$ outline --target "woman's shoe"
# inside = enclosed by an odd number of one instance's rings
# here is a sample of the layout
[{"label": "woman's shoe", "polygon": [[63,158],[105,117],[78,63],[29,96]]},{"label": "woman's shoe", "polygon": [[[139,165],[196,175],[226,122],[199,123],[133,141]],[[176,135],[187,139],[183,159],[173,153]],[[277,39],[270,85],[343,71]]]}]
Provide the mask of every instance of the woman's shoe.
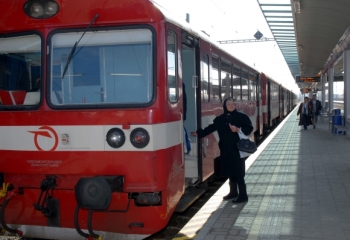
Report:
[{"label": "woman's shoe", "polygon": [[232,182],[234,183],[229,183],[230,185],[230,190],[229,194],[223,197],[223,200],[228,200],[233,199],[238,197],[237,184],[237,182]]},{"label": "woman's shoe", "polygon": [[233,200],[232,202],[235,203],[239,203],[248,202],[248,198],[246,190],[246,185],[238,185],[238,186],[239,191],[238,198]]}]

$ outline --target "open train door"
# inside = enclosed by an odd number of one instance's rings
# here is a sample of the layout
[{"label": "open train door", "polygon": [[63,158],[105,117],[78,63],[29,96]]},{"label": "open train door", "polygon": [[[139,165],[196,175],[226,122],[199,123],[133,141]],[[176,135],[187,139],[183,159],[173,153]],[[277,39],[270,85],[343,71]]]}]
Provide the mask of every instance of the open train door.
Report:
[{"label": "open train door", "polygon": [[[200,61],[199,40],[183,30],[182,34],[181,57],[182,67],[182,76],[184,95],[183,93],[186,112],[186,118],[183,123],[188,136],[187,143],[185,138],[184,141],[185,176],[185,187],[193,186],[202,183],[202,160],[199,153],[199,147],[197,143],[197,138],[190,136],[190,132],[196,131],[199,128],[197,115],[201,113],[200,98],[197,93],[199,92],[200,66]],[[202,195],[207,190],[199,185],[195,188],[191,188],[191,191],[186,192],[181,199],[176,209],[176,212],[182,212]]]},{"label": "open train door", "polygon": [[270,131],[271,125],[271,83],[269,79],[267,81],[267,127]]},{"label": "open train door", "polygon": [[262,136],[263,134],[263,112],[262,107],[263,109],[262,102],[262,93],[261,95],[262,83],[261,74],[258,74],[257,77],[257,89],[256,87],[257,92],[256,94],[257,98],[258,114],[258,118],[259,136]]}]

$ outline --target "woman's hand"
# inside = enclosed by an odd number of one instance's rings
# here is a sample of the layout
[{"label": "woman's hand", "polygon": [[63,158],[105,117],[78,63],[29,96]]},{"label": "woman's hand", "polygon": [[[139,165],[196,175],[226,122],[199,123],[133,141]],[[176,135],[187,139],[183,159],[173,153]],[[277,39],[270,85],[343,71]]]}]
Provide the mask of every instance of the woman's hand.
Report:
[{"label": "woman's hand", "polygon": [[190,135],[196,137],[198,136],[196,132],[191,132]]},{"label": "woman's hand", "polygon": [[239,128],[236,127],[236,126],[229,124],[229,126],[232,132],[239,132]]}]

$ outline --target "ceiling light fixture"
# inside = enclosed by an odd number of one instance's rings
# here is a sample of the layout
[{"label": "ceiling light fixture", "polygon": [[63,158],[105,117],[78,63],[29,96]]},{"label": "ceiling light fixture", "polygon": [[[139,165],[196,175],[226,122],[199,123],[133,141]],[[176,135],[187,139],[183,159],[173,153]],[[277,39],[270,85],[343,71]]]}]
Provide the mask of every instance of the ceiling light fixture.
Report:
[{"label": "ceiling light fixture", "polygon": [[302,0],[295,0],[294,3],[295,13],[300,13],[301,9],[301,5],[300,1]]}]

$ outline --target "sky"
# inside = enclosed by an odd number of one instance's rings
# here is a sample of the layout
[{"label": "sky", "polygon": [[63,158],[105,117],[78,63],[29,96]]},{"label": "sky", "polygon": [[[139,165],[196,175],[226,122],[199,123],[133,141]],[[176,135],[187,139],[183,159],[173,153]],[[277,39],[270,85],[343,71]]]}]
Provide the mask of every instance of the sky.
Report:
[{"label": "sky", "polygon": [[[257,0],[152,0],[180,18],[185,19],[188,12],[190,16],[190,24],[197,30],[206,32],[214,42],[228,40],[254,39],[254,34],[259,30],[265,38],[274,38],[261,11]],[[270,77],[289,89],[298,92],[300,91],[292,75],[276,42],[274,41],[264,41],[266,42],[248,43],[241,43],[221,44],[217,43],[222,48],[245,63],[266,74]]]}]

